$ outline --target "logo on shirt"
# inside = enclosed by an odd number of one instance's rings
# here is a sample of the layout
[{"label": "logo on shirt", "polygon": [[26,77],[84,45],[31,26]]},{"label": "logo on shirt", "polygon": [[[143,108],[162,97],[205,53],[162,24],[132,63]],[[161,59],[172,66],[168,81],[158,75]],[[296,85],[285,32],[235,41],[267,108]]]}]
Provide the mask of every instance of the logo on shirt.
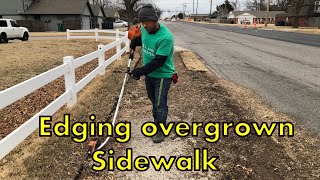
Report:
[{"label": "logo on shirt", "polygon": [[143,44],[143,53],[150,55],[148,56],[153,56],[154,58],[155,54],[155,50],[146,46],[147,45]]}]

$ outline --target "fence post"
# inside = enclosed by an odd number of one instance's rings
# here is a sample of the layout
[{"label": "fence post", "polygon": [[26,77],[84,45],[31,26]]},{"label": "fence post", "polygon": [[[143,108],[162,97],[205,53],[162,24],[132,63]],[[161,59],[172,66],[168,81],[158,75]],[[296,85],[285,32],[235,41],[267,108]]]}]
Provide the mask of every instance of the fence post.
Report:
[{"label": "fence post", "polygon": [[98,33],[98,29],[96,27],[95,30],[95,38],[97,43],[99,39],[98,40],[99,36]]},{"label": "fence post", "polygon": [[67,31],[67,40],[70,40],[70,33],[68,28]]},{"label": "fence post", "polygon": [[75,87],[76,83],[75,72],[74,61],[74,57],[72,56],[65,56],[63,60],[64,63],[69,65],[69,71],[66,75],[65,73],[65,87],[66,91],[70,90],[72,94],[72,96],[68,103],[67,102],[67,107],[70,108],[71,108],[76,104],[77,100],[77,95]]},{"label": "fence post", "polygon": [[126,45],[126,52],[129,52],[130,50],[130,42],[128,36],[128,31],[126,31],[126,38],[127,36]]},{"label": "fence post", "polygon": [[105,59],[105,53],[103,49],[104,49],[104,45],[98,45],[98,50],[102,51],[102,52],[98,59],[99,59],[99,67],[102,67],[102,70],[99,75],[104,75],[105,73],[105,69],[104,65]]},{"label": "fence post", "polygon": [[[119,33],[119,29],[117,29],[116,32],[116,42],[117,40],[116,53],[119,54],[120,54],[121,48],[120,37]],[[121,58],[121,55],[120,55],[118,60],[122,59]]]}]

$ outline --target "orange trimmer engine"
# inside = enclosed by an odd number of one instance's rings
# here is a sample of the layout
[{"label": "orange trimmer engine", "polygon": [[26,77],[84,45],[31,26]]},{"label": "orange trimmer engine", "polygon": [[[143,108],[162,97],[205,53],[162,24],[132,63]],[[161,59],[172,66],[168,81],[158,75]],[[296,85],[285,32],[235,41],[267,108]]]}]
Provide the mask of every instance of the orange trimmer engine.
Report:
[{"label": "orange trimmer engine", "polygon": [[87,160],[91,158],[92,158],[92,156],[94,152],[99,145],[97,144],[99,144],[98,140],[93,140],[89,141],[87,153]]},{"label": "orange trimmer engine", "polygon": [[128,30],[128,37],[130,40],[134,40],[132,39],[139,37],[137,38],[141,37],[141,27],[138,25],[132,25],[134,26],[130,26]]}]

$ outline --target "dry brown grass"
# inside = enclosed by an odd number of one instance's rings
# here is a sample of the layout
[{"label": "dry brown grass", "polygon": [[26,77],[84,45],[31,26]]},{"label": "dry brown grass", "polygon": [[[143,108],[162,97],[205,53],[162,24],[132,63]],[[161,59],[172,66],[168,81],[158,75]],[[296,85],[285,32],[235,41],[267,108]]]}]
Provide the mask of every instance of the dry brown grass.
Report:
[{"label": "dry brown grass", "polygon": [[97,50],[98,44],[106,44],[111,41],[104,41],[96,42],[93,40],[73,40],[69,41],[65,40],[56,40],[46,40],[14,43],[4,44],[0,44],[0,90],[2,90],[24,81],[55,67],[62,64],[64,56],[73,56],[76,58]]},{"label": "dry brown grass", "polygon": [[187,69],[187,70],[192,71],[198,71],[207,72],[208,70],[204,64],[203,64],[198,56],[190,51],[184,51],[180,53],[180,55]]},{"label": "dry brown grass", "polygon": [[[132,171],[122,172],[114,171],[93,172],[90,168],[91,162],[84,166],[83,179],[143,179],[144,175],[149,173],[155,179],[199,179],[199,177],[205,177],[209,179],[262,179],[266,177],[270,179],[316,179],[319,173],[318,146],[318,141],[311,142],[312,138],[304,139],[299,134],[297,138],[277,138],[259,137],[252,135],[242,138],[232,133],[227,137],[222,137],[218,143],[214,144],[205,143],[206,134],[200,133],[198,137],[181,138],[174,135],[167,137],[164,143],[157,145],[138,134],[133,134],[132,139],[126,144],[121,144],[111,140],[106,148],[116,149],[115,157],[124,156],[124,149],[132,146],[137,154],[148,155],[143,153],[147,151],[154,155],[160,154],[171,155],[172,151],[191,156],[194,148],[208,148],[209,154],[222,155],[216,165],[221,168],[219,172],[184,172],[178,171],[174,168],[167,172],[140,172]],[[209,72],[200,72],[188,71],[183,64],[179,55],[175,52],[175,64],[182,81],[171,87],[169,101],[170,112],[169,116],[170,120],[185,121],[189,123],[193,121],[206,123],[219,122],[245,122],[278,121],[278,117],[271,117],[276,114],[260,108],[259,103],[250,98],[256,98],[255,94],[247,91],[228,81],[214,79]],[[0,161],[0,179],[73,179],[77,173],[79,166],[84,159],[87,143],[79,144],[72,142],[70,138],[39,138],[36,131],[32,137],[19,146],[15,151],[5,158],[6,162]],[[124,70],[127,62],[125,57],[108,68],[105,76],[97,78],[81,92],[77,105],[71,110],[64,109],[54,115],[55,121],[61,121],[63,113],[71,113],[73,121],[88,121],[88,115],[95,113],[98,120],[105,121],[106,113],[110,112],[112,105],[120,90],[124,74],[120,73]],[[151,102],[147,99],[143,80],[137,81],[130,79],[127,85],[117,122],[131,120],[133,128],[140,128],[135,120],[142,120],[141,118],[151,118]],[[262,114],[253,113],[257,107]],[[292,154],[297,155],[298,159],[291,158]],[[292,143],[288,145],[285,141]]]},{"label": "dry brown grass", "polygon": [[30,32],[30,37],[56,37],[65,36],[66,38],[67,34],[66,32]]},{"label": "dry brown grass", "polygon": [[[64,90],[63,78],[59,78],[59,79],[22,99],[0,112],[1,117],[0,130],[0,140],[5,135],[11,132],[41,109],[42,109],[49,103],[60,95]],[[2,161],[0,163],[0,179],[6,179],[10,176],[14,179],[23,179],[28,172],[23,164],[25,159],[33,155],[40,149],[41,145],[48,140],[44,138],[38,138],[38,132],[35,132],[23,142],[11,153]],[[86,92],[95,89],[98,84],[104,84],[101,80],[101,75],[93,80],[86,88],[79,93],[79,104],[87,100],[87,97],[93,94]],[[87,40],[83,41],[74,41],[73,44],[79,47],[83,43],[87,44],[82,48],[74,48],[72,52],[75,54],[80,53],[78,54],[85,55],[80,52],[86,53],[85,51],[92,51],[89,49],[95,50],[97,46],[95,42]],[[97,60],[86,64],[77,69],[76,74],[76,79],[81,79],[90,72],[97,66]],[[105,76],[110,76],[112,70],[125,63],[126,59],[121,60],[123,61],[117,61],[108,67],[107,71]],[[55,117],[60,117],[55,119],[61,118],[63,113],[67,113],[69,110],[63,108],[57,112]],[[106,53],[106,58],[111,57],[115,52],[115,48]],[[84,109],[72,114],[77,114],[81,115],[85,114],[89,108]],[[10,167],[13,162],[15,165],[20,167],[13,172],[12,172]],[[55,53],[55,57],[58,57],[57,53]],[[29,68],[33,71],[33,66]],[[23,148],[23,153],[20,152]],[[110,85],[110,82],[106,83]],[[113,87],[116,89],[119,87]],[[83,96],[87,96],[84,99]],[[104,114],[104,111],[100,112]],[[73,110],[78,108],[75,107]],[[59,47],[61,51],[61,47]]]},{"label": "dry brown grass", "polygon": [[[76,40],[78,41],[71,41],[67,42],[55,41],[50,42],[46,41],[41,41],[33,47],[34,53],[28,56],[21,54],[18,56],[23,60],[19,61],[23,63],[16,63],[14,53],[10,57],[9,55],[1,61],[4,65],[0,68],[0,72],[6,75],[1,76],[3,81],[1,81],[0,85],[5,88],[7,86],[12,86],[46,71],[62,63],[62,58],[71,52],[66,52],[68,49],[72,50],[70,55],[77,57],[82,56],[96,50],[97,44],[89,40],[83,41]],[[64,92],[65,88],[63,77],[61,77],[36,91],[19,100],[7,107],[0,110],[0,115],[1,119],[0,124],[0,139],[7,135],[50,103]],[[98,65],[98,60],[96,59],[76,69],[76,80],[77,82],[83,78],[89,73],[93,71]],[[38,44],[41,44],[45,47],[52,46],[51,50],[45,51],[47,50],[39,51],[38,48],[39,48]],[[106,58],[108,58],[115,54],[115,48],[114,48],[106,52]],[[14,50],[20,44],[16,43],[14,45]],[[5,64],[9,61],[13,61],[9,65]],[[69,49],[75,46],[77,46],[73,49]],[[26,48],[26,46],[22,46],[22,48]],[[22,59],[22,58],[27,57],[29,58]]]},{"label": "dry brown grass", "polygon": [[[72,179],[75,175],[79,164],[84,160],[82,156],[85,151],[86,143],[80,145],[76,143],[72,142],[70,138],[39,138],[37,129],[31,136],[31,137],[22,142],[19,146],[2,160],[0,162],[0,179],[10,178],[11,179],[24,179],[28,176],[34,176],[38,177],[45,176],[49,176],[49,179],[60,176],[64,179]],[[114,99],[118,94],[125,73],[114,73],[114,71],[124,70],[127,64],[127,57],[123,57],[120,61],[116,61],[107,68],[105,76],[98,76],[87,86],[82,90],[78,96],[78,103],[71,109],[63,108],[53,115],[53,122],[60,121],[64,114],[71,114],[73,122],[76,120],[81,121],[86,120],[89,114],[95,114],[100,120],[104,120],[106,113],[112,109]],[[52,154],[55,154],[55,157],[61,157],[59,166],[52,166],[52,163],[57,163],[58,161],[52,159]],[[48,168],[53,171],[39,170],[39,169]],[[139,59],[139,54],[135,54],[135,59]],[[35,161],[29,160],[35,157],[39,159]],[[63,166],[68,166],[68,169],[60,168]],[[11,168],[14,164],[15,170]]]}]

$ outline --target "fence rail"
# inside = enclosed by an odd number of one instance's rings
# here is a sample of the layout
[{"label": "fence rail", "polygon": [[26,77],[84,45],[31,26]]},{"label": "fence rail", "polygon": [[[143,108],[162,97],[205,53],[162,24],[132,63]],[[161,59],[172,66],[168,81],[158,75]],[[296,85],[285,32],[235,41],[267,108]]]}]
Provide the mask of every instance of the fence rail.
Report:
[{"label": "fence rail", "polygon": [[[129,41],[127,32],[113,31],[106,31],[109,33],[116,33],[115,41],[107,45],[99,45],[97,51],[91,53],[75,59],[71,56],[64,57],[63,64],[55,68],[26,81],[0,92],[0,110],[8,106],[22,98],[61,77],[64,75],[66,91],[46,107],[8,135],[4,138],[0,140],[0,160],[10,152],[39,127],[39,116],[51,116],[66,104],[69,109],[77,103],[77,94],[98,75],[104,75],[106,66],[107,67],[116,60],[121,58],[124,53],[129,51]],[[97,58],[99,59],[99,66],[91,72],[77,83],[75,79],[75,69]],[[116,54],[106,60],[105,57],[105,52],[113,48],[116,47]],[[78,30],[74,31],[68,30],[68,39],[76,37],[70,36],[69,32],[92,32],[92,30]],[[121,47],[122,42],[123,43],[127,44],[122,50]],[[105,31],[96,29],[95,32],[107,32]],[[96,36],[92,37],[88,37],[98,39],[102,37]],[[119,38],[121,34],[123,37]]]},{"label": "fence rail", "polygon": [[[74,39],[96,39],[96,41],[99,41],[99,39],[111,39],[115,40],[115,39],[119,38],[120,35],[125,36],[127,32],[123,32],[118,30],[118,29],[114,31],[115,30],[100,30],[96,28],[97,29],[89,30],[71,30],[67,29],[67,40]],[[72,36],[71,32],[72,33],[93,33],[96,35],[92,36]],[[99,33],[116,34],[116,37],[112,36],[108,36],[104,35],[105,36],[99,35]]]}]

